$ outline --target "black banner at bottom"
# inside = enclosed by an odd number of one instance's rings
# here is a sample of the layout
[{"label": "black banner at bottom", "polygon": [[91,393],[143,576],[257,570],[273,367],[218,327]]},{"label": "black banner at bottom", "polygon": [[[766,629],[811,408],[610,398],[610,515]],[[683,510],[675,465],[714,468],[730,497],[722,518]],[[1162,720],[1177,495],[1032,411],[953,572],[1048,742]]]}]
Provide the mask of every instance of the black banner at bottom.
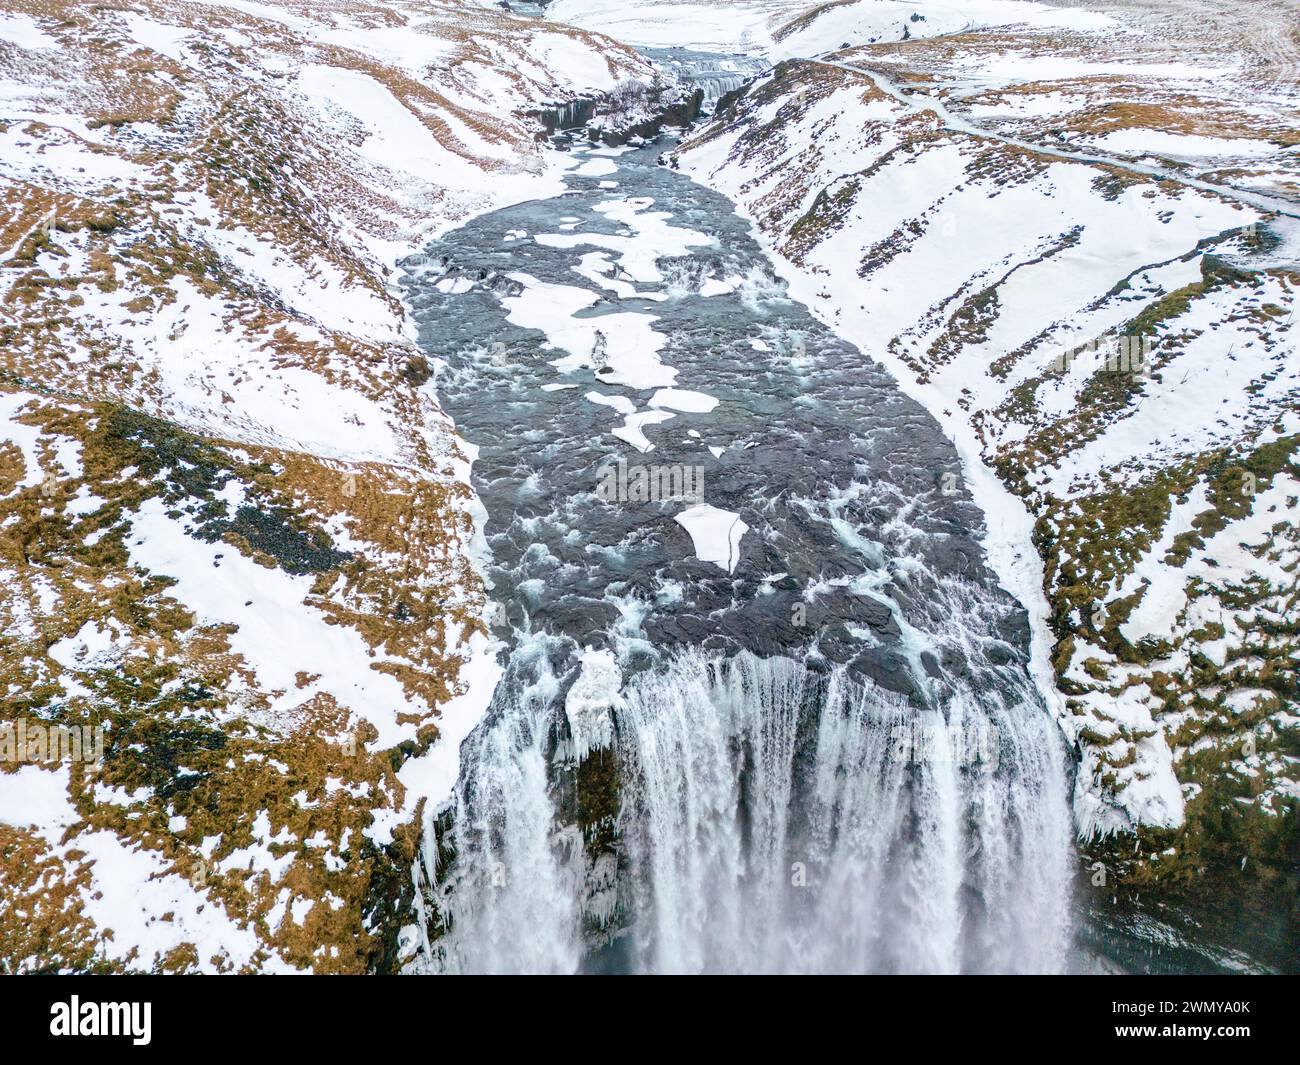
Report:
[{"label": "black banner at bottom", "polygon": [[56,1050],[71,1043],[82,1052],[111,1044],[117,1053],[226,1053],[232,1051],[327,1053],[333,1058],[355,1049],[374,1053],[394,1037],[408,1049],[428,1037],[431,1052],[486,1038],[483,1048],[495,1054],[515,1046],[557,1051],[570,1039],[576,1052],[597,1038],[606,1057],[622,1050],[642,1055],[657,1038],[693,1047],[716,1038],[730,1053],[753,1044],[768,1054],[827,1048],[848,1038],[855,1047],[971,1047],[974,1039],[1000,1053],[1072,1045],[1097,1049],[1100,1044],[1147,1053],[1152,1044],[1202,1045],[1212,1053],[1281,1049],[1295,1042],[1296,983],[1285,977],[1036,977],[698,978],[694,983],[662,977],[595,979],[380,977],[29,977],[0,980],[0,1026],[8,1050]]}]

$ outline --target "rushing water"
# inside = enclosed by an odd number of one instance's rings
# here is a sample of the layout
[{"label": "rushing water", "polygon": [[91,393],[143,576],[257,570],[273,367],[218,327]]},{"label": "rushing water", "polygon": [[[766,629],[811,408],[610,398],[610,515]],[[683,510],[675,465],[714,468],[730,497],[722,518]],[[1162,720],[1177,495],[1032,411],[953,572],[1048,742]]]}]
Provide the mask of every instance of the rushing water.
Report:
[{"label": "rushing water", "polygon": [[728,92],[735,90],[759,73],[769,68],[770,64],[764,59],[756,56],[722,55],[681,48],[646,48],[641,51],[667,72],[683,83],[701,89],[703,94],[703,110],[710,113],[719,99]]},{"label": "rushing water", "polygon": [[[436,385],[462,436],[478,449],[472,481],[487,511],[485,564],[507,665],[486,718],[464,745],[458,791],[425,843],[426,893],[446,928],[427,948],[427,966],[446,971],[1048,971],[1063,967],[1069,906],[1070,833],[1066,760],[1054,726],[1025,673],[1028,629],[1021,609],[996,587],[979,550],[980,515],[962,486],[957,456],[934,422],[870,359],[790,301],[748,228],[726,200],[656,162],[662,146],[585,156],[588,176],[572,173],[566,195],[490,213],[449,234],[407,265],[407,285],[425,349],[442,361]],[[624,421],[611,396],[645,410],[654,390],[617,385],[581,362],[595,325],[611,346],[656,334],[676,388],[708,394],[718,406],[641,426],[654,450],[642,455],[611,432]],[[703,470],[702,502],[738,517],[747,530],[718,563],[697,559],[690,534],[673,518],[698,500],[621,501],[598,490],[616,461]],[[525,327],[539,302],[555,304],[555,321]]]}]

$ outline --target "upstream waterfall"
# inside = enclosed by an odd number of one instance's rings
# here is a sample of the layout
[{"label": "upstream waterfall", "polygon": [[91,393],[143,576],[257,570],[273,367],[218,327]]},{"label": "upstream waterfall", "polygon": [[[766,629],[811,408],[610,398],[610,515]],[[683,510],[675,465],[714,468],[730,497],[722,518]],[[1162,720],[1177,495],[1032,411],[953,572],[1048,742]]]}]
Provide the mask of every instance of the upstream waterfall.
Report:
[{"label": "upstream waterfall", "polygon": [[765,59],[753,56],[717,55],[692,49],[670,48],[644,48],[643,53],[685,84],[699,88],[703,95],[702,107],[707,112],[711,112],[720,98],[744,84],[770,66]]},{"label": "upstream waterfall", "polygon": [[[1059,735],[1027,673],[1028,623],[983,563],[981,515],[962,486],[960,461],[936,425],[874,362],[791,301],[749,229],[725,200],[657,162],[662,147],[606,149],[575,145],[566,194],[480,216],[406,264],[406,285],[444,404],[476,451],[472,480],[487,513],[483,557],[505,669],[485,717],[463,745],[456,794],[428,825],[419,886],[428,924],[418,969],[458,972],[873,972],[1050,971],[1064,966],[1071,867],[1070,770]],[[602,491],[611,470],[638,468],[662,487],[666,470],[699,470],[703,500]]]}]

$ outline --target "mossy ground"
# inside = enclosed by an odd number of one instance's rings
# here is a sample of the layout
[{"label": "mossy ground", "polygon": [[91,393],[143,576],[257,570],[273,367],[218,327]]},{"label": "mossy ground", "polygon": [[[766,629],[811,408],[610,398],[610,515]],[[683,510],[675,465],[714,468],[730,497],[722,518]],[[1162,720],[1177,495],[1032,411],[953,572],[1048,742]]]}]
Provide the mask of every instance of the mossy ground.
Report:
[{"label": "mossy ground", "polygon": [[[103,762],[71,767],[71,797],[82,820],[72,833],[111,830],[127,845],[151,849],[263,940],[268,950],[293,966],[346,973],[395,966],[394,937],[410,900],[410,870],[418,841],[414,816],[386,848],[366,836],[378,816],[403,807],[397,767],[436,738],[436,707],[458,690],[456,647],[478,625],[473,598],[463,594],[466,573],[446,573],[442,587],[419,579],[420,547],[439,554],[466,531],[445,487],[383,469],[344,471],[307,456],[260,452],[207,440],[128,408],[33,398],[20,421],[38,430],[47,457],[73,444],[80,448],[80,473],[73,475],[52,463],[47,476],[32,478],[14,449],[5,449],[0,488],[0,566],[11,589],[0,651],[0,684],[6,693],[0,720],[106,726]],[[322,695],[272,717],[247,663],[231,651],[226,627],[203,622],[169,593],[171,579],[130,566],[126,543],[134,516],[148,499],[160,499],[202,539],[218,538],[267,566],[316,578],[312,600],[331,607],[336,624],[354,624],[382,654],[407,663],[393,672],[425,712],[414,721],[419,742],[399,752],[373,749],[374,727]],[[0,955],[9,966],[90,969],[108,964],[95,946],[102,932],[78,916],[89,870],[56,862],[37,835],[5,828],[0,886],[12,918],[0,923]],[[50,648],[88,626],[113,633],[121,650],[106,660],[87,661],[70,672],[49,656]],[[405,565],[395,571],[383,557],[336,550],[322,526],[322,514],[349,517],[354,535],[390,546],[405,537]],[[259,845],[259,829],[269,829],[271,855],[292,859],[280,877],[222,866],[233,853]],[[183,952],[172,957],[127,959],[127,967],[187,969],[199,961]],[[302,922],[267,918],[293,898],[314,901]],[[249,501],[235,512],[218,496],[233,481]],[[87,492],[100,504],[89,511],[67,505]],[[101,802],[103,788],[131,797],[127,802]]]}]

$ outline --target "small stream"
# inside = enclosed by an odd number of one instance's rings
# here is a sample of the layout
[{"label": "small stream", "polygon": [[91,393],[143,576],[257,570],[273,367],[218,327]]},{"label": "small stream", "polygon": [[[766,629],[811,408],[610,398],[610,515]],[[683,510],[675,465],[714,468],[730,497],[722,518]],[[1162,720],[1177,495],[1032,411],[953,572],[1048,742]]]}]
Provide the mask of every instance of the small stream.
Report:
[{"label": "small stream", "polygon": [[506,669],[486,717],[464,745],[458,791],[426,842],[425,891],[442,929],[425,944],[422,965],[438,971],[610,972],[1053,971],[1066,965],[1072,860],[1068,765],[1057,731],[1026,673],[1028,629],[1022,609],[997,587],[980,550],[982,516],[963,487],[958,457],[935,423],[869,356],[830,332],[790,297],[731,203],[658,162],[663,142],[623,151],[575,146],[565,194],[480,216],[403,265],[423,348],[440,361],[436,388],[463,437],[477,449],[472,482],[487,512],[485,568]]}]

